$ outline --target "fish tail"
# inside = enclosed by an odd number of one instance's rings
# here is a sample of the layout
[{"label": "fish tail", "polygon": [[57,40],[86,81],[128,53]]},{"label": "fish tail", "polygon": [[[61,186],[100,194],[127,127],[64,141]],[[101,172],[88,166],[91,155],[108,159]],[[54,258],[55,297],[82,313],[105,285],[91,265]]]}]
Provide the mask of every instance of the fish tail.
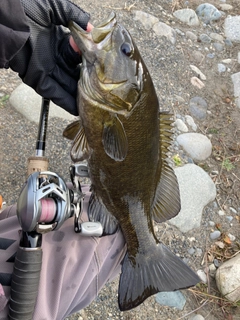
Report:
[{"label": "fish tail", "polygon": [[122,271],[120,278],[118,293],[118,297],[119,307],[122,312],[136,307],[144,301],[148,297],[159,292],[174,291],[180,289],[184,289],[196,285],[200,280],[198,276],[179,258],[170,251],[167,247],[160,243],[157,249],[155,247],[152,253],[138,253],[134,259],[130,259],[128,253],[126,255],[123,262]]}]

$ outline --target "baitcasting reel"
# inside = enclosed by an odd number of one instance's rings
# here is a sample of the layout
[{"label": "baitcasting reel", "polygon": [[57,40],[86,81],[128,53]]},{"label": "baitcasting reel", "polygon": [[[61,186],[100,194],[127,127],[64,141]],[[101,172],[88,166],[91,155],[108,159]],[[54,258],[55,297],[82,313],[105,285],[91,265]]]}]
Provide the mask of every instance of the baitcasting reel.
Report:
[{"label": "baitcasting reel", "polygon": [[88,177],[88,169],[86,164],[75,164],[70,167],[70,175],[72,182],[72,186],[68,187],[61,177],[60,177],[55,173],[49,171],[35,172],[29,176],[20,194],[17,205],[17,213],[19,221],[23,231],[30,232],[34,231],[40,234],[46,233],[50,231],[59,229],[67,218],[74,217],[74,231],[85,236],[101,236],[103,231],[100,222],[86,222],[80,223],[80,219],[83,208],[84,195],[82,192],[80,181],[80,177]]}]

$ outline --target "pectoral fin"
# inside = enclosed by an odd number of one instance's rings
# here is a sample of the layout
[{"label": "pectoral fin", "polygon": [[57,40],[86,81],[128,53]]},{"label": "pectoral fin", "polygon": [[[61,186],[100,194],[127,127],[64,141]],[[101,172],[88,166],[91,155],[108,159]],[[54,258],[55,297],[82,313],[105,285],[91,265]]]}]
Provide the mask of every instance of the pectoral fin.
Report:
[{"label": "pectoral fin", "polygon": [[70,140],[74,140],[74,139],[79,131],[80,131],[81,127],[81,122],[82,121],[78,120],[70,124],[64,129],[63,133],[63,137],[64,137]]},{"label": "pectoral fin", "polygon": [[89,220],[92,221],[98,221],[102,224],[103,228],[103,235],[107,235],[112,234],[116,232],[118,228],[118,224],[117,220],[107,209],[103,203],[100,198],[99,199],[93,191],[92,193],[89,201],[88,212]]},{"label": "pectoral fin", "polygon": [[74,162],[82,161],[88,158],[90,150],[89,147],[85,134],[84,130],[81,126],[81,128],[75,137],[73,143],[70,154],[71,158]]},{"label": "pectoral fin", "polygon": [[128,148],[128,143],[126,134],[123,126],[121,121],[119,120],[117,116],[113,116],[109,121],[107,121],[104,125],[102,140],[103,145],[106,153],[109,157],[116,161],[123,161],[125,158],[127,154]]},{"label": "pectoral fin", "polygon": [[156,189],[156,191],[152,207],[152,217],[155,221],[159,223],[170,219],[176,216],[179,212],[181,208],[180,200],[180,196],[178,182],[175,174],[172,168],[164,161],[162,168],[161,177]]}]

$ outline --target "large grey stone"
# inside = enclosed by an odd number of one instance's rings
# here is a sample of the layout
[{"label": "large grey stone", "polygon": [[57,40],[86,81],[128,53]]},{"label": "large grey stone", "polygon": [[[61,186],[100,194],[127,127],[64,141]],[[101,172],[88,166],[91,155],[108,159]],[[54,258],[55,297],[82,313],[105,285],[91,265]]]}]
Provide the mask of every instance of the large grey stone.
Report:
[{"label": "large grey stone", "polygon": [[197,16],[194,10],[190,9],[186,8],[188,9],[181,9],[174,12],[173,15],[182,22],[185,23],[190,26],[197,26],[199,25],[199,21]]},{"label": "large grey stone", "polygon": [[169,223],[177,227],[183,232],[187,232],[195,228],[199,228],[201,224],[202,215],[203,209],[206,205],[215,199],[216,195],[216,189],[215,185],[212,180],[209,176],[203,169],[198,166],[194,164],[187,164],[182,167],[177,168],[174,170],[178,180],[180,190],[181,204],[181,210],[179,214],[174,218],[169,220]]},{"label": "large grey stone", "polygon": [[225,20],[224,26],[225,30],[225,34],[226,38],[227,38],[233,42],[240,42],[240,16],[228,16]]},{"label": "large grey stone", "polygon": [[196,10],[196,13],[199,19],[201,19],[203,22],[208,24],[209,23],[212,21],[214,21],[220,19],[222,15],[220,11],[213,5],[208,3],[204,3],[199,5]]},{"label": "large grey stone", "polygon": [[223,263],[217,270],[215,278],[216,278],[216,283],[219,290],[222,294],[224,296],[229,300],[233,302],[236,302],[240,300],[240,254],[238,254],[238,255],[231,259]]},{"label": "large grey stone", "polygon": [[197,161],[201,161],[205,160],[211,155],[212,151],[212,144],[210,140],[204,135],[199,133],[183,133],[178,136],[176,140],[179,144],[192,159]]},{"label": "large grey stone", "polygon": [[[41,111],[42,97],[35,92],[32,88],[23,83],[22,83],[13,91],[11,95],[9,100],[12,106],[25,117],[31,121],[39,123],[40,111]],[[76,118],[66,111],[58,106],[51,102],[49,110],[49,117],[56,117],[69,120],[75,120]]]},{"label": "large grey stone", "polygon": [[179,291],[175,291],[173,292],[161,292],[157,293],[155,297],[157,302],[161,305],[172,307],[174,307],[180,310],[183,310],[184,306],[185,306],[186,300],[185,296]]},{"label": "large grey stone", "polygon": [[150,30],[153,26],[153,25],[159,21],[159,19],[152,15],[142,11],[136,10],[133,11],[134,16],[133,19],[136,20],[140,21],[142,23],[146,30]]},{"label": "large grey stone", "polygon": [[175,30],[166,24],[162,22],[156,22],[158,23],[154,24],[152,28],[153,30],[158,36],[165,37],[173,44],[175,44],[176,40],[176,34]]}]

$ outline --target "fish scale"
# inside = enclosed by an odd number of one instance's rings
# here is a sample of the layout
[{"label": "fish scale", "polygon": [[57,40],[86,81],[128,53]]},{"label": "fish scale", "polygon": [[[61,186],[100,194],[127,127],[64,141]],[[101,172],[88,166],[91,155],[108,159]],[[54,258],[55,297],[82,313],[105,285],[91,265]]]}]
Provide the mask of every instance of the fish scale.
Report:
[{"label": "fish scale", "polygon": [[[100,221],[104,229],[104,234],[112,234],[120,227],[126,240],[127,252],[123,261],[119,284],[118,297],[119,307],[121,311],[129,310],[137,306],[150,296],[161,291],[172,291],[189,287],[199,282],[199,278],[188,266],[157,239],[154,233],[153,220],[157,222],[165,221],[177,215],[180,210],[180,199],[177,179],[173,170],[166,161],[168,148],[171,143],[171,115],[159,111],[158,99],[149,73],[136,45],[127,30],[117,22],[115,14],[113,12],[107,19],[88,33],[73,23],[69,26],[75,41],[82,53],[83,64],[78,87],[78,102],[80,121],[64,130],[64,136],[72,139],[75,136],[71,152],[72,161],[81,161],[87,158],[89,170],[92,192],[89,202],[88,213],[90,221]],[[72,134],[75,126],[76,133]]]}]

